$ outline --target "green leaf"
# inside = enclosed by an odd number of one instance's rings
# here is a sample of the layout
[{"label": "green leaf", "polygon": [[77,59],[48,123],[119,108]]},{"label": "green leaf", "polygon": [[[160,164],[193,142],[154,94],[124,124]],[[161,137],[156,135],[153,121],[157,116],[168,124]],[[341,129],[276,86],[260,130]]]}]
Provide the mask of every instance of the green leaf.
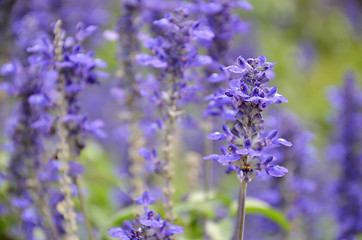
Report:
[{"label": "green leaf", "polygon": [[[290,227],[289,221],[288,220],[282,212],[276,209],[271,206],[266,202],[258,199],[256,198],[249,197],[247,198],[246,199],[246,214],[251,214],[260,215],[265,217],[276,223],[282,228],[286,231],[289,231]],[[233,216],[235,216],[237,211],[237,204],[235,201],[231,208],[231,213],[232,211]]]},{"label": "green leaf", "polygon": [[177,203],[179,204],[175,205],[174,210],[175,213],[179,214],[183,212],[197,212],[204,216],[208,218],[214,218],[215,216],[215,210],[216,204],[215,202],[207,201],[209,202],[199,201],[195,201],[193,202],[189,202]]}]

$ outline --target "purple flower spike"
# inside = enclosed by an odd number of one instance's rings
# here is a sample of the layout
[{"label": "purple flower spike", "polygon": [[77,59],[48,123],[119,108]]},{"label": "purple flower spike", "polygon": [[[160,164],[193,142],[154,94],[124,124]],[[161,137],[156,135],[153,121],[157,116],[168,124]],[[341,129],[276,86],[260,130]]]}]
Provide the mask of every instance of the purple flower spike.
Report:
[{"label": "purple flower spike", "polygon": [[229,149],[230,153],[223,147],[221,149],[222,155],[209,155],[204,159],[212,159],[228,167],[228,172],[234,171],[238,172],[239,177],[248,182],[256,175],[258,171],[265,171],[268,175],[276,177],[284,176],[287,171],[287,169],[278,165],[271,164],[273,157],[267,158],[266,147],[274,145],[292,146],[292,144],[283,138],[277,138],[278,130],[273,130],[268,133],[264,128],[264,120],[261,115],[265,108],[274,103],[279,103],[288,101],[284,97],[277,93],[277,87],[268,87],[269,78],[267,76],[266,71],[270,71],[273,67],[274,63],[267,62],[265,56],[261,56],[257,58],[251,58],[245,59],[242,57],[237,57],[237,65],[233,65],[223,68],[238,76],[229,82],[230,87],[224,91],[224,97],[218,97],[212,98],[214,106],[218,106],[223,111],[228,108],[232,108],[234,114],[233,123],[233,127],[231,130],[225,123],[222,127],[225,134],[214,132],[207,137],[213,140],[225,140],[230,143]]},{"label": "purple flower spike", "polygon": [[133,220],[129,221],[125,221],[122,228],[120,227],[113,228],[108,230],[108,234],[112,237],[124,240],[134,240],[138,239],[140,240],[144,239],[165,240],[169,240],[170,236],[182,233],[183,229],[181,226],[173,225],[166,221],[161,218],[161,216],[152,210],[147,209],[149,208],[144,208],[144,213],[140,216],[136,216]]}]

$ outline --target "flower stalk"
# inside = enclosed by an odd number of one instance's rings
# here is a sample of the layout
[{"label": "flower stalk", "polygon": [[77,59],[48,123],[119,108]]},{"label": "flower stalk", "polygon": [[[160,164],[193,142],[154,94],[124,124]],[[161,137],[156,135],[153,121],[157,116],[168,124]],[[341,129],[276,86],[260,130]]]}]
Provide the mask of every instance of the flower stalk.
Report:
[{"label": "flower stalk", "polygon": [[[57,206],[57,210],[64,216],[64,228],[66,233],[65,238],[67,240],[77,240],[79,239],[76,233],[77,229],[78,229],[76,221],[76,214],[74,208],[74,203],[71,197],[72,189],[71,191],[70,185],[72,181],[69,175],[69,168],[68,161],[70,161],[71,155],[70,151],[71,151],[68,141],[68,132],[64,122],[58,121],[58,133],[60,138],[60,142],[58,146],[58,158],[61,162],[61,166],[59,167],[60,177],[61,191],[64,197],[63,201],[59,202]],[[54,32],[55,36],[54,39],[54,46],[55,58],[57,62],[63,62],[63,53],[64,33],[62,30],[62,24],[61,20],[58,20],[55,25]],[[64,75],[62,74],[62,70],[59,66],[57,70],[59,73],[59,79],[58,83],[59,91],[61,92],[59,101],[58,116],[59,119],[67,115],[67,110],[69,106],[66,100],[66,93],[64,92],[64,88],[66,84]]]},{"label": "flower stalk", "polygon": [[179,100],[179,95],[177,91],[177,82],[176,77],[173,76],[171,79],[171,86],[169,92],[170,99],[166,113],[167,118],[166,125],[166,129],[164,133],[164,146],[163,150],[164,158],[164,166],[163,170],[166,184],[164,190],[166,201],[166,209],[167,213],[165,217],[167,221],[173,223],[174,219],[174,216],[172,212],[173,204],[171,197],[174,191],[172,184],[172,179],[174,174],[173,171],[173,166],[171,160],[171,152],[173,140],[173,136],[175,129],[175,122],[177,114],[176,101]]},{"label": "flower stalk", "polygon": [[238,212],[238,216],[237,217],[239,224],[239,226],[237,226],[237,230],[236,230],[238,234],[239,235],[237,239],[239,240],[243,240],[245,225],[245,220],[246,202],[246,197],[247,181],[243,180],[242,179],[241,184],[239,197],[238,204],[239,205],[238,209],[240,209],[240,212]]}]

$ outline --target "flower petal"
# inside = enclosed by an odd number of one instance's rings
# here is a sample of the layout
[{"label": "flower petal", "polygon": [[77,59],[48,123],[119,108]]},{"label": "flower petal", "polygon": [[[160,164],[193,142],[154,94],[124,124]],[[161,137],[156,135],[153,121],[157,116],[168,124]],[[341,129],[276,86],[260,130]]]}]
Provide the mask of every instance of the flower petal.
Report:
[{"label": "flower petal", "polygon": [[214,140],[222,140],[226,139],[226,135],[219,132],[214,132],[210,134],[206,137],[209,139]]}]

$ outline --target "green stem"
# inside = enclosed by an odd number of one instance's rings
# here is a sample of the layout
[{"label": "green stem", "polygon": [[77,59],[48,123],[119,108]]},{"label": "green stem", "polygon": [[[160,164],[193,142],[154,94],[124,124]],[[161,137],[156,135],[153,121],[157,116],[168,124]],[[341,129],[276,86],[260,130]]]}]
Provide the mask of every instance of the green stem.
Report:
[{"label": "green stem", "polygon": [[79,177],[75,177],[75,181],[77,188],[79,201],[81,209],[84,219],[84,220],[86,227],[89,239],[89,240],[93,240],[91,224],[90,223],[87,211],[85,203],[85,200],[83,195],[81,186],[80,182]]},{"label": "green stem", "polygon": [[247,182],[244,180],[242,180],[241,185],[241,193],[239,197],[240,211],[240,216],[237,217],[240,219],[239,234],[239,240],[243,240],[245,224],[245,204],[246,196]]},{"label": "green stem", "polygon": [[240,200],[242,197],[242,191],[240,187],[239,189],[238,202],[238,206],[237,210],[236,219],[235,230],[233,240],[238,240],[240,235],[240,227],[239,229],[240,223],[240,217],[238,216],[241,216],[241,207]]}]

